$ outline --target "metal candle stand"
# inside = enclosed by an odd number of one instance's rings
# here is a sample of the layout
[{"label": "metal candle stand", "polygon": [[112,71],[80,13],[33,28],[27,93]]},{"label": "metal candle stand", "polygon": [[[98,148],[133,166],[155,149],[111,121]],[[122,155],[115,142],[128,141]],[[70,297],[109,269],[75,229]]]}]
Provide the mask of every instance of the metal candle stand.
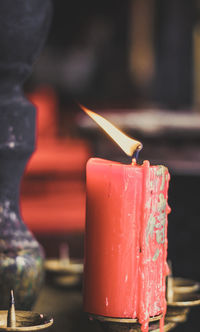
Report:
[{"label": "metal candle stand", "polygon": [[15,311],[14,298],[13,291],[11,291],[9,310],[0,310],[0,331],[13,331],[13,332],[17,331],[21,332],[26,331],[34,331],[39,330],[46,329],[52,325],[53,323],[53,318],[47,315],[33,312],[29,311]]},{"label": "metal candle stand", "polygon": [[8,311],[5,311],[1,310],[0,313],[0,321],[1,319],[0,327],[0,331],[14,331],[34,331],[39,330],[46,329],[52,325],[53,324],[53,320],[50,316],[37,313],[29,311],[16,311],[16,326],[12,327],[8,327],[7,324],[7,317]]},{"label": "metal candle stand", "polygon": [[45,262],[45,267],[47,274],[48,280],[52,283],[58,286],[65,287],[71,287],[79,285],[81,285],[82,278],[83,272],[83,261],[81,260],[70,259],[69,248],[66,242],[60,246],[60,257],[57,259],[47,259]]},{"label": "metal candle stand", "polygon": [[200,305],[200,294],[199,292],[200,288],[200,284],[194,281],[189,280],[180,278],[174,278],[169,276],[167,280],[167,310],[166,321],[172,321],[176,323],[184,323],[187,319],[187,317],[191,307]]},{"label": "metal candle stand", "polygon": [[[101,328],[105,331],[114,332],[132,332],[141,331],[141,326],[138,321],[137,319],[128,319],[114,318],[101,316],[93,315],[89,314],[90,319],[97,321],[100,324]],[[159,324],[160,326],[159,320],[161,319],[162,315],[158,315],[160,316],[150,317],[149,322],[149,331],[153,332],[159,332],[160,330]],[[166,320],[164,327],[164,331],[168,331],[173,328],[176,324],[173,322],[167,322]]]},{"label": "metal candle stand", "polygon": [[70,262],[64,261],[57,259],[49,259],[45,261],[45,268],[47,273],[47,277],[48,281],[53,284],[62,287],[71,287],[79,285],[81,285],[83,270],[83,265],[82,261],[76,260],[70,260]]}]

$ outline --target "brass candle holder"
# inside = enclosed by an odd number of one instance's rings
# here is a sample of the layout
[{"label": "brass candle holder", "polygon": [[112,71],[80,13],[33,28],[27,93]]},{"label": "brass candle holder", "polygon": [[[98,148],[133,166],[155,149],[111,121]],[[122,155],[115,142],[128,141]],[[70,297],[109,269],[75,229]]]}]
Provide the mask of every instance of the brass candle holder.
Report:
[{"label": "brass candle holder", "polygon": [[200,305],[200,293],[198,293],[200,286],[198,282],[187,279],[181,278],[174,278],[172,275],[172,268],[170,274],[167,278],[167,313],[165,319],[166,321],[178,323],[182,323],[186,321],[189,312],[191,307],[195,306]]},{"label": "brass candle holder", "polygon": [[9,308],[8,310],[0,310],[0,331],[10,331],[14,332],[33,331],[46,329],[52,325],[53,323],[53,318],[47,315],[33,312],[29,311],[21,311],[15,310],[14,298],[13,291],[11,291],[10,301]]},{"label": "brass candle holder", "polygon": [[197,282],[189,279],[173,277],[172,272],[172,265],[169,261],[170,273],[167,278],[167,289],[166,293],[167,301],[168,306],[173,307],[190,307],[195,306],[200,304],[200,293],[198,292],[200,289],[200,284]]},{"label": "brass candle holder", "polygon": [[196,292],[200,290],[200,283],[189,279],[181,278],[177,277],[173,277],[173,282],[172,280],[173,286],[173,291],[176,293],[191,293]]},{"label": "brass candle holder", "polygon": [[50,281],[55,284],[62,287],[71,287],[76,286],[81,284],[82,277],[83,273],[83,262],[82,260],[70,259],[69,250],[69,246],[65,243],[60,246],[60,257],[57,259],[47,259],[45,262],[45,268]]},{"label": "brass candle holder", "polygon": [[[89,314],[90,319],[97,321],[103,330],[109,332],[136,332],[141,331],[141,326],[138,321],[137,319],[121,318],[117,318],[107,317]],[[161,319],[162,315],[158,315],[160,316],[150,317],[149,320],[149,332],[159,332],[160,330],[160,324],[159,320]],[[169,331],[176,326],[176,322],[168,322],[166,321],[164,325],[164,330],[165,332]]]}]

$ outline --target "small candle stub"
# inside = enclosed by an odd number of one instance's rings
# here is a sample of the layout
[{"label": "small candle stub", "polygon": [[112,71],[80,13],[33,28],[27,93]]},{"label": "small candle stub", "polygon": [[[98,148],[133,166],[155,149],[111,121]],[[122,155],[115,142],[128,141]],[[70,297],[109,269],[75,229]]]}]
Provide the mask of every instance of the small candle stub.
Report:
[{"label": "small candle stub", "polygon": [[14,295],[13,290],[11,290],[10,295],[10,299],[8,312],[7,319],[7,327],[16,327],[16,323],[15,306]]},{"label": "small candle stub", "polygon": [[62,243],[60,246],[59,251],[60,255],[59,259],[60,257],[60,261],[61,265],[62,265],[66,266],[70,264],[70,258],[69,251],[69,247],[67,243]]}]

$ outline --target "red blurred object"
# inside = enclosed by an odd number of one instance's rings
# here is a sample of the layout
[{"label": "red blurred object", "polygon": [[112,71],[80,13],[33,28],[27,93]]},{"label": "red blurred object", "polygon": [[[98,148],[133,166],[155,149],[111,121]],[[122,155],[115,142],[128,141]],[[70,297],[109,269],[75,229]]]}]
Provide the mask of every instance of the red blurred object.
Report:
[{"label": "red blurred object", "polygon": [[57,99],[53,90],[48,88],[35,93],[30,96],[30,100],[34,103],[37,108],[37,121],[38,125],[37,132],[37,147],[35,152],[29,162],[23,180],[21,188],[21,207],[23,219],[31,230],[36,233],[58,233],[74,231],[83,231],[84,227],[85,211],[85,166],[86,162],[89,157],[89,147],[84,140],[67,138],[67,139],[58,138]]}]

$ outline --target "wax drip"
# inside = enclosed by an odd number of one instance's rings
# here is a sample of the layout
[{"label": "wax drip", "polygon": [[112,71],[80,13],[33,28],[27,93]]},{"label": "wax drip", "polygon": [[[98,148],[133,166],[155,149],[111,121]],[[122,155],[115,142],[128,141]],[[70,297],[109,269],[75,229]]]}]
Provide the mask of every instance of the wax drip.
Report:
[{"label": "wax drip", "polygon": [[[147,288],[146,290],[145,285],[142,277],[140,275],[139,282],[139,290],[140,288],[139,295],[139,311],[138,315],[139,321],[141,325],[141,331],[144,332],[148,332],[149,330],[149,317],[148,308],[146,305],[146,294]],[[144,202],[148,201],[147,200],[147,193],[146,188],[147,182],[150,178],[150,164],[148,161],[144,161],[143,166],[143,191],[144,195],[143,200],[144,198],[142,210],[142,219],[140,235],[140,249],[144,248],[143,241],[143,235],[145,231],[144,225],[145,223],[145,206]],[[144,250],[142,250],[140,257],[140,273],[142,273],[144,262]],[[146,310],[148,314],[146,316]]]},{"label": "wax drip", "polygon": [[[143,249],[140,258],[140,262],[141,272],[143,269],[144,277],[139,279],[140,286],[139,297],[139,310],[138,317],[141,324],[141,332],[149,332],[148,324],[149,318],[150,317],[149,313],[148,306],[146,306],[147,296],[147,290],[145,282],[144,284],[145,275],[148,271],[145,272],[145,261],[143,261],[144,255]],[[164,319],[166,311],[165,286],[166,271],[167,251],[167,233],[165,230],[164,237],[164,242],[162,243],[163,247],[163,265],[164,263],[163,269],[162,286],[163,284],[161,298],[163,301],[161,307],[163,313],[163,317],[160,321],[160,332],[164,332]],[[148,183],[150,180],[150,171],[149,173],[150,164],[145,161],[143,165],[144,167],[144,175],[143,173],[144,181],[143,183],[144,189],[143,188],[144,194],[144,201],[147,201],[147,197],[145,195],[148,195],[148,190],[145,189],[148,188]],[[166,181],[163,187],[162,179],[158,182],[159,186],[159,190],[163,191],[162,193],[166,199],[166,203],[168,198],[167,191],[168,193],[169,178],[168,173],[164,172],[155,175],[163,176]],[[167,229],[167,215],[169,211],[167,203],[164,209],[166,210],[166,214],[164,215],[165,221],[165,229]],[[143,243],[142,235],[144,231],[143,226],[144,228],[144,223],[145,219],[143,219],[141,233],[140,232],[141,240],[141,248]],[[142,215],[145,216],[145,209]],[[161,203],[160,196],[159,195],[159,200]]]}]

